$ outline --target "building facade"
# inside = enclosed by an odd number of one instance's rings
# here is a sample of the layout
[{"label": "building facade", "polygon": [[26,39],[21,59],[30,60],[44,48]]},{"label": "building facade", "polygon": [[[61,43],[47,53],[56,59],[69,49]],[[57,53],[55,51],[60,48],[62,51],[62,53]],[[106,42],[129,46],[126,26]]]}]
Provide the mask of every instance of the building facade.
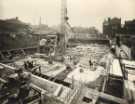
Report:
[{"label": "building facade", "polygon": [[113,19],[109,18],[106,20],[104,20],[103,25],[103,34],[109,36],[110,37],[114,37],[116,33],[119,33],[121,29],[121,18],[111,18]]},{"label": "building facade", "polygon": [[135,34],[135,19],[133,20],[127,21],[126,20],[121,32],[127,34],[131,34],[131,35]]}]

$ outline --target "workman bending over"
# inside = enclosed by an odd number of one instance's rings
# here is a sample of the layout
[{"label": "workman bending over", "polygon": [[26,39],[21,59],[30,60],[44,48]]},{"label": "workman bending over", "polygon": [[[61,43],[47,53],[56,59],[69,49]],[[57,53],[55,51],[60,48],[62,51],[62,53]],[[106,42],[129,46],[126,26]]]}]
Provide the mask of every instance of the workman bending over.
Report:
[{"label": "workman bending over", "polygon": [[[30,90],[31,77],[30,73],[26,72],[23,72],[25,71],[21,68],[20,68],[17,70],[15,71],[17,72],[8,77],[13,80],[9,80],[11,81],[7,83],[9,83],[11,87],[15,87],[11,89],[17,89],[13,92],[13,96],[10,96],[8,100],[8,103],[6,104],[11,104],[11,100],[12,101],[16,102],[15,101],[19,102],[19,104],[23,104],[24,100],[28,97]],[[16,94],[15,92],[16,90]]]}]

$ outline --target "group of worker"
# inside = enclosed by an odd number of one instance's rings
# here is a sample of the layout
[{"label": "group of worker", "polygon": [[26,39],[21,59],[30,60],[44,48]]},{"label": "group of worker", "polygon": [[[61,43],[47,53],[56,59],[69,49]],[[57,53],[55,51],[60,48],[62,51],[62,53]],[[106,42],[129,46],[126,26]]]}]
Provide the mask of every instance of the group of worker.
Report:
[{"label": "group of worker", "polygon": [[23,68],[20,68],[16,70],[14,74],[10,74],[12,75],[8,76],[8,80],[7,81],[2,87],[2,91],[6,91],[4,92],[9,93],[9,95],[6,103],[3,104],[25,104],[24,102],[29,95],[30,89],[31,78],[31,74],[29,72],[25,72]]},{"label": "group of worker", "polygon": [[34,62],[31,57],[30,55],[25,62],[24,60],[24,68],[27,70],[32,69],[34,66]]},{"label": "group of worker", "polygon": [[27,70],[31,69],[35,66],[34,65],[33,61],[25,61],[24,64],[24,68]]},{"label": "group of worker", "polygon": [[[6,93],[9,94],[8,99],[7,97],[7,102],[3,104],[26,104],[24,103],[26,99],[29,95],[30,90],[31,86],[30,88],[31,79],[31,75],[30,73],[34,71],[38,71],[37,70],[39,67],[39,72],[41,72],[41,70],[40,66],[38,66],[35,62],[31,57],[32,56],[27,57],[27,60],[24,61],[24,65],[23,66],[19,66],[18,69],[17,67],[13,74],[11,74],[8,76],[7,77],[7,81],[4,85],[3,83],[2,90],[0,90],[1,91],[5,92],[2,94],[5,95]],[[1,104],[1,101],[0,103]]]}]

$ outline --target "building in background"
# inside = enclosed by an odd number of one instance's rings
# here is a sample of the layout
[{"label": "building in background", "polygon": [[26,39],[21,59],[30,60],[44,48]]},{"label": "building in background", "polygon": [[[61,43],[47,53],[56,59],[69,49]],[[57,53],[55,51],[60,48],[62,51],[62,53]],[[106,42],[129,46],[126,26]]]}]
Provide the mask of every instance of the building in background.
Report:
[{"label": "building in background", "polygon": [[128,36],[134,36],[135,34],[135,19],[133,20],[124,21],[126,22],[123,24],[121,24],[121,18],[111,18],[113,19],[109,18],[106,20],[104,20],[103,25],[103,34],[109,37],[115,37],[117,33],[118,34],[122,35],[121,36],[123,35],[124,37],[125,35]]},{"label": "building in background", "polygon": [[135,33],[135,19],[133,20],[125,21],[125,23],[122,29],[121,33],[134,35]]},{"label": "building in background", "polygon": [[135,59],[135,40],[134,42],[135,36],[135,19],[133,20],[124,21],[126,22],[123,24],[121,24],[121,19],[119,18],[109,18],[106,20],[104,20],[103,25],[103,33],[106,37],[110,38],[110,39],[115,41],[115,37],[118,36],[120,36],[122,43],[131,48],[132,52],[131,50],[132,58]]},{"label": "building in background", "polygon": [[106,20],[104,20],[103,25],[103,34],[106,35],[110,37],[114,37],[117,32],[118,34],[121,30],[121,18],[111,18],[113,19],[109,18]]}]

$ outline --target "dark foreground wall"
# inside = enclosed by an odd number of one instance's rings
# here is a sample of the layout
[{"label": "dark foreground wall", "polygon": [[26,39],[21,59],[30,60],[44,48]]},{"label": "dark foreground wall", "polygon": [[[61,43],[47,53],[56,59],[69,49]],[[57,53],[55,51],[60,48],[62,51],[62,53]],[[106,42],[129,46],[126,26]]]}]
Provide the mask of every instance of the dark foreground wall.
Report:
[{"label": "dark foreground wall", "polygon": [[69,39],[69,43],[89,43],[87,44],[92,43],[105,44],[109,44],[109,40],[105,39]]},{"label": "dark foreground wall", "polygon": [[18,35],[14,38],[13,38],[9,35],[5,35],[7,34],[3,35],[0,37],[0,50],[7,50],[11,49],[24,48],[28,47],[37,46],[38,44],[38,38],[26,35]]}]

